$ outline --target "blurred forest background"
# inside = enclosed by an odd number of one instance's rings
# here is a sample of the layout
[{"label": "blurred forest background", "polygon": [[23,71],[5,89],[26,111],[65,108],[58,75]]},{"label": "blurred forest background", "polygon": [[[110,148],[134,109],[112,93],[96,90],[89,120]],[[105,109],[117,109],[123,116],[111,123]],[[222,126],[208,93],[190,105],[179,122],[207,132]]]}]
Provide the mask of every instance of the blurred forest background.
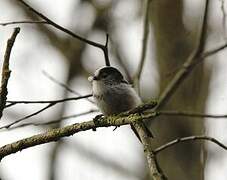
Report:
[{"label": "blurred forest background", "polygon": [[[150,179],[141,145],[129,128],[124,126],[119,128],[115,131],[111,128],[100,128],[95,132],[89,131],[83,132],[56,142],[38,146],[7,157],[0,163],[0,179],[5,180],[27,179],[40,180],[80,179],[87,180],[94,179],[123,180],[127,179],[136,180],[146,180]],[[47,73],[56,79],[82,95],[91,93],[91,86],[87,79],[97,68],[105,65],[102,51],[77,40],[46,24],[20,24],[21,32],[18,36],[11,57],[10,69],[12,70],[9,86],[8,100],[52,100],[76,96],[71,92],[67,91],[45,75]],[[133,77],[139,64],[142,49],[143,25],[145,6],[145,1],[137,0],[30,0],[29,3],[35,8],[57,23],[72,31],[96,42],[105,43],[105,34],[109,32],[110,38],[109,49],[111,64],[119,69],[127,76]],[[147,54],[140,84],[141,96],[145,102],[152,98],[157,99],[161,93],[194,49],[203,17],[205,0],[153,0],[151,3],[149,21],[150,27]],[[210,57],[196,68],[177,90],[169,102],[163,109],[217,114],[226,113],[227,96],[226,61],[226,51],[224,50]],[[227,153],[215,145],[207,143],[190,142],[177,145],[161,153],[158,158],[162,169],[169,179],[190,180],[204,179],[209,180],[223,180],[227,178]],[[207,134],[218,139],[227,144],[225,129],[227,124],[223,119],[211,119],[176,117],[161,116],[153,121],[150,125],[155,135],[154,148],[176,138],[193,135]],[[224,43],[226,39],[225,24],[225,5],[224,0],[213,0],[210,2],[207,33],[206,50],[216,47]],[[81,113],[96,109],[95,105],[85,100],[60,104],[40,114],[20,123],[43,123],[51,121],[67,116]],[[7,143],[42,132],[48,129],[88,120],[95,116],[97,112],[47,125],[28,126],[0,132],[0,146]],[[15,0],[0,0],[0,23],[23,20],[32,20],[36,21],[40,19]],[[1,126],[16,120],[40,109],[44,105],[17,105],[5,110],[1,122]],[[1,65],[5,49],[6,42],[12,31],[13,27],[18,25],[0,26],[0,49]]]}]

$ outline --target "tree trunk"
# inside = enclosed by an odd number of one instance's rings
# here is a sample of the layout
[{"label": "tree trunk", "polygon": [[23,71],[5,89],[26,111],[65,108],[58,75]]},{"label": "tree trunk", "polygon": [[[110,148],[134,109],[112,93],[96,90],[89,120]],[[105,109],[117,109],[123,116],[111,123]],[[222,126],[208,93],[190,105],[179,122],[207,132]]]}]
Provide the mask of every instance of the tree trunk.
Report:
[{"label": "tree trunk", "polygon": [[[156,57],[160,78],[160,92],[162,92],[175,73],[182,65],[193,50],[196,39],[191,37],[183,23],[183,1],[179,0],[173,0],[169,1],[163,0],[152,1],[151,16],[152,27],[154,32],[156,51]],[[165,174],[167,175],[169,179],[182,180],[203,179],[204,159],[200,159],[204,154],[203,143],[192,143],[187,143],[178,145],[161,153],[158,158]],[[208,94],[209,78],[210,80],[209,70],[204,68],[203,64],[198,66],[181,85],[163,109],[170,110],[181,110],[197,112],[204,112]],[[181,117],[161,117],[156,119],[152,127],[156,132],[156,138],[155,142],[157,146],[174,139],[185,136],[202,134],[204,131],[204,121],[201,119],[196,119]],[[192,32],[192,34],[199,33],[197,32]],[[167,74],[171,72],[171,76]]]}]

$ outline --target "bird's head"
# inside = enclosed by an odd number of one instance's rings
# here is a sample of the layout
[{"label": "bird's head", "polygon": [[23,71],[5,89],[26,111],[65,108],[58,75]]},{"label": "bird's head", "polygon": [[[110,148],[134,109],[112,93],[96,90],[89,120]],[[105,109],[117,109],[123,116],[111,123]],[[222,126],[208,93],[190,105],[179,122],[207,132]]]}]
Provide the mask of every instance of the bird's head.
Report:
[{"label": "bird's head", "polygon": [[103,67],[96,70],[94,74],[94,76],[91,76],[87,79],[92,82],[94,81],[101,82],[103,82],[105,84],[114,84],[127,83],[124,79],[124,78],[120,71],[113,67],[107,66],[108,67]]}]

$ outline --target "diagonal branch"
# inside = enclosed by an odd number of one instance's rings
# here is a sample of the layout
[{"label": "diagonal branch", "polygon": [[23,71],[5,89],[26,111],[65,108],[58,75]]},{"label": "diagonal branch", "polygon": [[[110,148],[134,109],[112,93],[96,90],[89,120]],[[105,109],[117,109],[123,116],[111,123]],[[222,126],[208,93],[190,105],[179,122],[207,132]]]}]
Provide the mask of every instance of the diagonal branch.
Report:
[{"label": "diagonal branch", "polygon": [[138,66],[137,71],[134,77],[134,84],[136,88],[138,93],[140,92],[140,79],[144,65],[146,56],[148,40],[149,32],[149,13],[151,0],[148,0],[146,1],[144,22],[143,33],[143,38],[142,49],[140,61]]},{"label": "diagonal branch", "polygon": [[43,14],[39,12],[36,10],[23,0],[16,0],[19,2],[23,5],[28,8],[28,10],[32,11],[34,13],[42,19],[46,21],[47,23],[48,24],[65,33],[77,39],[90,45],[98,48],[102,50],[104,54],[106,66],[110,66],[110,63],[108,53],[108,36],[107,34],[106,41],[105,45],[103,45],[99,43],[89,40],[78,35],[67,29],[62,26],[61,26],[53,21]]},{"label": "diagonal branch", "polygon": [[9,80],[11,71],[10,72],[9,66],[9,62],[12,49],[13,46],[17,36],[20,31],[20,28],[16,27],[18,28],[15,28],[10,38],[8,39],[7,44],[6,50],[5,52],[3,64],[2,71],[1,87],[0,92],[0,119],[1,119],[6,103],[8,91],[7,89],[8,81]]},{"label": "diagonal branch", "polygon": [[[60,86],[64,88],[68,91],[76,95],[81,96],[81,94],[76,91],[72,89],[67,85],[59,81],[52,76],[48,73],[45,71],[43,71],[43,74],[49,79]],[[91,100],[89,99],[85,99],[88,101],[93,104],[96,104]]]},{"label": "diagonal branch", "polygon": [[210,141],[216,144],[222,148],[226,150],[227,150],[227,146],[225,146],[225,145],[214,138],[206,136],[188,136],[190,137],[185,137],[176,139],[163,145],[159,147],[154,150],[154,154],[157,154],[175,145],[183,142],[194,141],[201,140],[205,140]]},{"label": "diagonal branch", "polygon": [[159,102],[158,106],[155,108],[162,108],[169,100],[172,96],[176,90],[186,78],[192,71],[198,63],[193,63],[196,61],[201,59],[203,51],[205,46],[206,36],[207,32],[206,32],[208,16],[209,0],[206,0],[204,13],[202,21],[202,25],[199,36],[198,42],[196,47],[192,54],[189,57],[185,62],[183,65],[183,69],[182,67],[176,74],[172,80],[168,85],[161,95],[160,94]]},{"label": "diagonal branch", "polygon": [[11,130],[24,127],[31,126],[45,126],[58,123],[64,121],[62,120],[66,120],[82,116],[97,112],[99,112],[98,110],[92,109],[91,110],[84,112],[76,114],[65,116],[64,116],[60,118],[45,122],[32,122],[24,123],[20,125],[9,128],[8,130]]},{"label": "diagonal branch", "polygon": [[50,24],[48,22],[44,21],[34,21],[28,20],[25,20],[21,21],[13,21],[4,23],[0,23],[1,26],[5,26],[17,24]]},{"label": "diagonal branch", "polygon": [[57,104],[58,103],[60,103],[71,100],[78,100],[86,98],[91,96],[90,93],[89,95],[81,96],[72,98],[68,98],[59,100],[51,101],[9,101],[7,102],[14,103],[22,103],[26,104],[37,103],[45,104],[48,103],[48,105],[47,105],[43,108],[42,108],[39,110],[31,114],[17,120],[13,122],[6,125],[0,127],[0,129],[7,129],[16,124],[27,119],[36,115],[53,106]]},{"label": "diagonal branch", "polygon": [[19,2],[24,5],[24,6],[28,8],[29,11],[31,11],[51,25],[56,28],[70,35],[75,38],[88,44],[95,47],[103,49],[103,45],[86,39],[80,36],[65,28],[59,25],[47,17],[43,14],[39,12],[29,5],[29,4],[22,0],[16,0]]},{"label": "diagonal branch", "polygon": [[51,107],[55,105],[57,103],[51,103],[47,105],[43,108],[33,113],[28,115],[13,122],[6,125],[0,127],[0,131],[2,129],[7,129],[14,125],[27,119],[39,114],[40,113]]}]

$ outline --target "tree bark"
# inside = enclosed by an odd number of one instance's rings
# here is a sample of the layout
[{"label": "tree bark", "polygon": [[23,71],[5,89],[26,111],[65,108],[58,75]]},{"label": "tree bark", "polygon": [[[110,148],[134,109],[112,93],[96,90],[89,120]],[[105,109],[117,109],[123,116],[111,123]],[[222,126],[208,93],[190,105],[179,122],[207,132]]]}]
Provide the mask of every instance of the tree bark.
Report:
[{"label": "tree bark", "polygon": [[[162,92],[172,77],[167,74],[171,72],[174,76],[174,72],[180,68],[192,51],[197,39],[191,37],[183,23],[183,1],[179,0],[165,1],[167,0],[161,0],[157,1],[153,1],[151,11],[151,20],[154,33],[156,50],[156,61],[157,61],[160,78],[160,92]],[[203,179],[204,159],[203,161],[204,153],[203,144],[189,143],[173,147],[173,148],[163,153],[159,157],[160,165],[169,179],[181,180],[198,179]],[[208,94],[209,78],[210,80],[209,70],[202,65],[199,65],[192,73],[182,84],[172,97],[169,102],[163,109],[174,110],[186,110],[194,112],[204,112]],[[180,137],[189,135],[202,134],[204,131],[204,123],[202,119],[194,119],[183,117],[160,117],[162,118],[157,118],[152,126],[152,128],[156,130],[156,145],[160,145],[169,140]],[[192,32],[192,34],[199,33],[197,32]]]}]

